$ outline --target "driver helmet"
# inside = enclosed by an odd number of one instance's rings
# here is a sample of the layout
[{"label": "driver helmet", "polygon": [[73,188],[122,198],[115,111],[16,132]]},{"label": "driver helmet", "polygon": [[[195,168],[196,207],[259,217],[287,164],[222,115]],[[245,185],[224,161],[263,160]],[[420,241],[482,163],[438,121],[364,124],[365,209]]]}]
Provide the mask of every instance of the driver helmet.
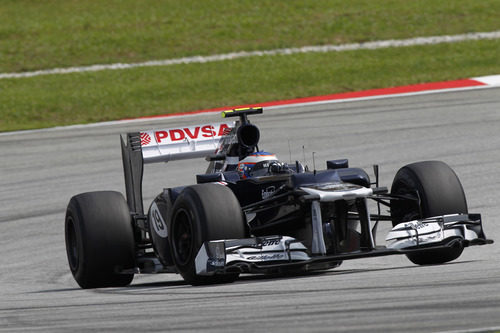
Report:
[{"label": "driver helmet", "polygon": [[263,176],[268,174],[269,167],[272,162],[277,162],[278,160],[275,154],[270,153],[260,151],[262,152],[256,152],[251,154],[239,161],[237,169],[239,174],[241,178],[245,179],[251,177]]}]

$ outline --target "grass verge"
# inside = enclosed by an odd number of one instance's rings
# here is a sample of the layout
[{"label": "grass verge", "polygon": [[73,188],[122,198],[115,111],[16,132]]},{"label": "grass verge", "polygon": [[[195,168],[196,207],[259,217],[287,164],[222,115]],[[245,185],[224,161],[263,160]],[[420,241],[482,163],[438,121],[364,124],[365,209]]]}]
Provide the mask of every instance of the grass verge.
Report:
[{"label": "grass verge", "polygon": [[389,0],[289,0],[285,1],[265,0],[213,0],[209,1],[177,0],[147,1],[125,0],[43,0],[1,0],[0,5],[0,72],[17,72],[48,68],[119,62],[138,62],[147,60],[175,58],[185,56],[216,54],[237,51],[263,50],[308,45],[335,44],[435,35],[456,34],[481,31],[492,31],[500,29],[498,17],[500,10],[500,0],[457,0],[443,1],[427,0],[411,1]]},{"label": "grass verge", "polygon": [[498,58],[500,51],[500,40],[490,40],[426,46],[316,54],[302,54],[283,56],[268,56],[202,64],[178,65],[174,66],[34,77],[26,79],[0,79],[0,131],[7,131],[102,121],[125,118],[245,104],[342,92],[427,82],[448,80],[500,73]]}]

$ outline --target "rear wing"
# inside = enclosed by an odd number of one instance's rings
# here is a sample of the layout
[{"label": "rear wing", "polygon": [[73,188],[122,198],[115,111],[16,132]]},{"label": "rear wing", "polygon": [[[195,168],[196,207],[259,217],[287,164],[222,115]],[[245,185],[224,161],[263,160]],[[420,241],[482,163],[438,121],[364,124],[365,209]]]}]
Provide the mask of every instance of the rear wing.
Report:
[{"label": "rear wing", "polygon": [[247,115],[254,114],[260,114],[264,111],[261,106],[253,108],[239,108],[222,112],[223,118],[239,117],[239,121],[199,125],[187,127],[181,127],[130,133],[121,136],[121,145],[127,201],[132,214],[143,215],[142,187],[143,171],[144,164],[203,157],[209,156],[229,148],[235,139],[241,149],[252,150],[256,147],[259,139],[259,130],[248,122]]},{"label": "rear wing", "polygon": [[216,152],[222,137],[228,135],[235,126],[235,122],[226,122],[224,123],[206,124],[187,127],[181,127],[130,133],[121,136],[121,142],[123,166],[124,170],[127,201],[131,212],[138,214],[143,214],[142,191],[143,168],[144,164],[151,163],[166,162],[176,160],[205,157]]},{"label": "rear wing", "polygon": [[220,139],[225,135],[229,134],[234,125],[234,121],[229,123],[223,123],[200,125],[188,127],[173,128],[160,130],[153,130],[140,133],[141,150],[144,163],[169,162],[167,161],[204,157],[215,152],[218,146]]}]

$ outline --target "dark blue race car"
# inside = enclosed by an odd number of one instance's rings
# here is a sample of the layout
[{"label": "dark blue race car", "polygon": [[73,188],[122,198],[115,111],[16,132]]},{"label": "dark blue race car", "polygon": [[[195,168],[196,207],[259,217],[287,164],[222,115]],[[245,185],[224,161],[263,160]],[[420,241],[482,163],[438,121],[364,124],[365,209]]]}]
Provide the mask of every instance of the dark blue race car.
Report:
[{"label": "dark blue race car", "polygon": [[[71,199],[68,205],[65,223],[66,246],[69,265],[75,279],[82,288],[112,287],[129,285],[136,273],[180,273],[187,282],[193,285],[232,282],[242,273],[280,273],[330,269],[339,266],[343,260],[403,253],[414,263],[420,265],[444,263],[458,258],[466,246],[493,243],[484,236],[480,214],[468,214],[466,199],[459,179],[449,166],[440,161],[424,161],[403,166],[396,174],[390,190],[378,185],[378,167],[374,166],[374,182],[363,169],[349,167],[348,159],[327,160],[325,170],[310,170],[300,162],[282,164],[274,154],[258,149],[260,130],[248,120],[248,116],[261,113],[263,108],[246,108],[222,112],[225,118],[235,117],[237,121],[132,133],[122,136],[122,153],[127,199],[119,192],[103,191],[78,194]],[[146,212],[143,205],[142,182],[144,164],[204,157],[209,162],[206,172],[196,176],[197,184],[164,189],[153,201]],[[393,226],[382,245],[376,244],[375,237],[378,224],[386,221]],[[389,207],[390,214],[381,215],[381,206]]]}]

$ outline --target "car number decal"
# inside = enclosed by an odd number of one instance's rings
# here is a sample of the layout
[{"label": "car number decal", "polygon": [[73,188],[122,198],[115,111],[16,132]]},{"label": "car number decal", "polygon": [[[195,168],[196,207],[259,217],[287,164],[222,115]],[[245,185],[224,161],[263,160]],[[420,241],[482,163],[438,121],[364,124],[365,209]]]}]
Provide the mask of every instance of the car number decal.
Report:
[{"label": "car number decal", "polygon": [[150,214],[150,223],[152,224],[155,231],[159,236],[163,238],[167,238],[167,227],[165,221],[164,221],[160,212],[155,202],[152,203]]}]

